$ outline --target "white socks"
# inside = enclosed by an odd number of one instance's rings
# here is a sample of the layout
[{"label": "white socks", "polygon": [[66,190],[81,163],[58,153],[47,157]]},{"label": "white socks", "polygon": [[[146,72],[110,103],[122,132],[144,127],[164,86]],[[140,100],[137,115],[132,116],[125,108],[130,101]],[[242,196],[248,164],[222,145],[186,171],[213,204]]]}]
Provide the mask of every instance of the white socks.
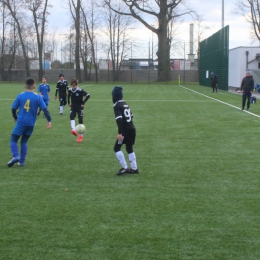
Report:
[{"label": "white socks", "polygon": [[130,154],[128,154],[129,158],[130,165],[133,170],[136,170],[137,168],[136,157],[134,152]]},{"label": "white socks", "polygon": [[117,153],[116,151],[116,156],[122,168],[127,169],[128,168],[127,165],[124,155],[122,151],[118,151]]},{"label": "white socks", "polygon": [[64,113],[63,112],[63,106],[60,106],[60,114]]},{"label": "white socks", "polygon": [[75,130],[75,120],[71,120],[70,123],[71,121],[71,126],[72,130]]},{"label": "white socks", "polygon": [[[122,151],[118,151],[120,152],[116,152],[116,156],[122,168],[126,169],[127,167],[128,169],[127,165],[124,155]],[[129,158],[130,165],[133,170],[136,170],[137,168],[136,157],[134,152],[130,154],[128,154]]]}]

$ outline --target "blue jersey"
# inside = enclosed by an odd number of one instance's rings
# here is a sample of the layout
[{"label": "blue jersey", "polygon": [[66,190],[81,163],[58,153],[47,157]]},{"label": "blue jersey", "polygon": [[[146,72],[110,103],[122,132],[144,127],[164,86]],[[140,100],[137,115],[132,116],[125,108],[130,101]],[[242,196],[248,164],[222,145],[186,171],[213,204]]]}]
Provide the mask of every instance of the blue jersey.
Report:
[{"label": "blue jersey", "polygon": [[15,110],[19,109],[17,123],[18,124],[22,126],[34,126],[37,118],[37,111],[39,106],[42,110],[46,108],[46,104],[44,103],[43,99],[40,95],[33,92],[29,92],[27,91],[18,95],[13,104],[12,103],[12,108],[17,109]]},{"label": "blue jersey", "polygon": [[50,92],[50,88],[49,84],[40,84],[38,87],[38,91],[39,93],[40,91],[43,96],[43,98],[46,104],[46,100],[47,102],[49,101],[49,97],[48,93]]}]

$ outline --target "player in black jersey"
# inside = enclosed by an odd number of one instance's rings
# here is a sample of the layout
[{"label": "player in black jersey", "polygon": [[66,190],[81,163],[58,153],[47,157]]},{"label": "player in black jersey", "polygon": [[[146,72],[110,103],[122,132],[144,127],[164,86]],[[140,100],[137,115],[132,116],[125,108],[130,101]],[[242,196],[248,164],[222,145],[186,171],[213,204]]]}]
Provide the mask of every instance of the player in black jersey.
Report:
[{"label": "player in black jersey", "polygon": [[57,99],[57,95],[59,92],[60,109],[60,115],[64,114],[63,113],[63,109],[64,107],[67,103],[67,98],[68,84],[66,80],[65,81],[64,76],[65,75],[61,74],[59,76],[59,81],[57,83],[55,95],[55,100]]},{"label": "player in black jersey", "polygon": [[71,134],[78,136],[77,142],[81,142],[83,139],[83,134],[78,134],[76,130],[75,129],[76,125],[75,120],[76,115],[78,114],[79,124],[83,124],[83,114],[84,106],[87,101],[90,97],[90,95],[82,89],[78,87],[78,80],[75,78],[73,78],[70,83],[71,83],[72,88],[69,88],[68,93],[68,103],[71,108],[70,113],[71,127],[72,129]]},{"label": "player in black jersey", "polygon": [[[114,146],[114,151],[119,162],[122,168],[115,174],[120,175],[128,173],[139,173],[137,166],[135,152],[134,154],[133,148],[134,142],[135,144],[136,131],[135,127],[133,123],[133,115],[127,103],[123,99],[123,88],[121,87],[115,86],[112,92],[112,97],[114,105],[114,112],[116,121],[118,128],[118,132],[117,139]],[[126,150],[128,154],[130,165],[130,170],[128,167],[123,153],[120,149],[124,143],[126,146]]]}]

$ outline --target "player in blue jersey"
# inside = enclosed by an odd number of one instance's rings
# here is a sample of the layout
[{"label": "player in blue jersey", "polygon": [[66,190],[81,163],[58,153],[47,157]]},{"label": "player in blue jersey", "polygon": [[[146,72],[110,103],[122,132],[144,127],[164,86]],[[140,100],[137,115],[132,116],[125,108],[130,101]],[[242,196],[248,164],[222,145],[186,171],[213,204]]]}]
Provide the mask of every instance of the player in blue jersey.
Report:
[{"label": "player in blue jersey", "polygon": [[[27,152],[27,143],[33,131],[37,116],[37,111],[39,107],[42,111],[43,109],[44,114],[48,121],[47,128],[51,128],[51,117],[49,112],[45,104],[41,95],[34,93],[35,86],[35,82],[33,78],[27,78],[25,82],[25,87],[26,91],[18,95],[12,105],[12,113],[16,124],[12,132],[10,143],[10,148],[13,155],[13,158],[6,164],[10,167],[19,162],[20,166],[24,166]],[[18,141],[21,136],[20,156],[18,149]],[[19,109],[18,116],[17,113],[18,108]]]},{"label": "player in blue jersey", "polygon": [[[38,87],[38,93],[42,96],[43,100],[46,105],[47,108],[50,100],[50,87],[48,83],[47,85],[47,79],[44,75],[42,78],[42,85],[41,83]],[[39,116],[41,111],[40,107],[37,114]]]}]

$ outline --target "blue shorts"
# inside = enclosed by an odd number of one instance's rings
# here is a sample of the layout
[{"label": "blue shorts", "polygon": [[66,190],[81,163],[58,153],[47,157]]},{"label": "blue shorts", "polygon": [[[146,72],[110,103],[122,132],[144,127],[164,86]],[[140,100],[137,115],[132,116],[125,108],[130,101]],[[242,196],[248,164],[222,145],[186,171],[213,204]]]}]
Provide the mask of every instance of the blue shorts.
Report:
[{"label": "blue shorts", "polygon": [[46,105],[47,106],[49,102],[49,99],[43,99],[43,100]]},{"label": "blue shorts", "polygon": [[24,126],[17,124],[16,124],[12,132],[12,134],[19,136],[23,135],[24,134],[28,136],[32,136],[31,135],[34,129],[34,126]]}]

